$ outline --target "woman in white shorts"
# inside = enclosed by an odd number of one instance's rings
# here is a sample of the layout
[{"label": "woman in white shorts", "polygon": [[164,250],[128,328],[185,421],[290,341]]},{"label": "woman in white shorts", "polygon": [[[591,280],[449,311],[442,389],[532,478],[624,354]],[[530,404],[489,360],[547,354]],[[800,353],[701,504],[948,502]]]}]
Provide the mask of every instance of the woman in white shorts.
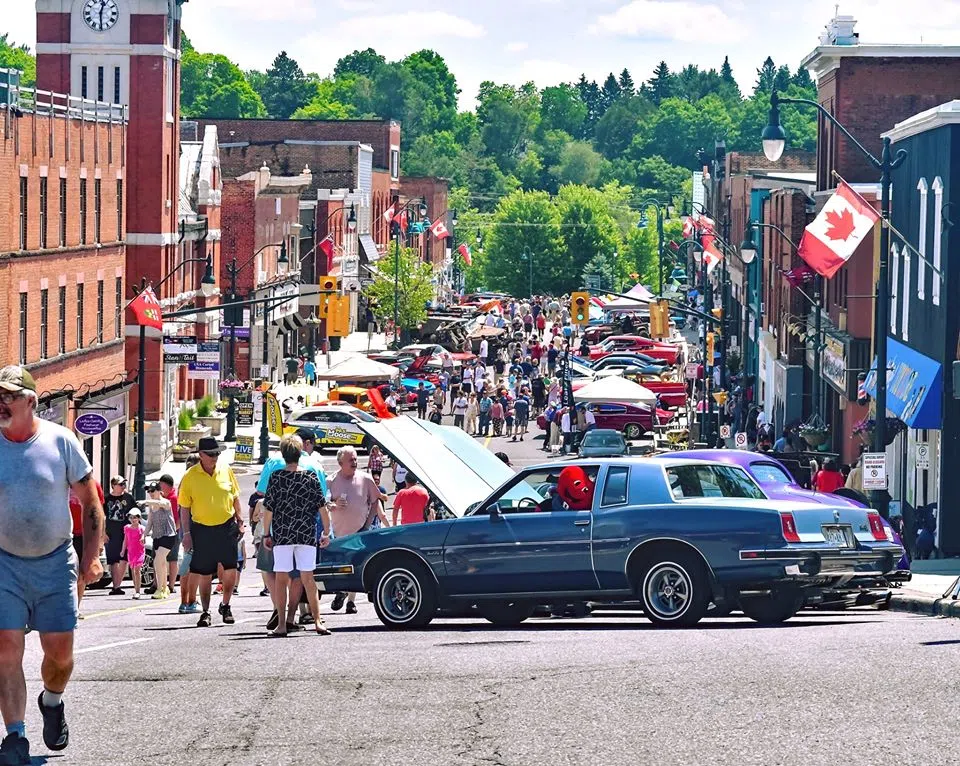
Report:
[{"label": "woman in white shorts", "polygon": [[[319,599],[313,573],[316,565],[317,547],[317,514],[321,516],[323,531],[320,543],[321,548],[328,543],[330,526],[323,490],[316,475],[299,467],[303,446],[301,439],[294,434],[281,439],[280,450],[286,468],[274,472],[270,477],[263,502],[262,528],[265,532],[262,539],[262,545],[273,551],[276,582],[272,595],[278,615],[286,615],[291,571],[299,570],[318,635],[329,635],[319,611]],[[284,638],[287,634],[286,623],[281,621],[271,635]]]}]

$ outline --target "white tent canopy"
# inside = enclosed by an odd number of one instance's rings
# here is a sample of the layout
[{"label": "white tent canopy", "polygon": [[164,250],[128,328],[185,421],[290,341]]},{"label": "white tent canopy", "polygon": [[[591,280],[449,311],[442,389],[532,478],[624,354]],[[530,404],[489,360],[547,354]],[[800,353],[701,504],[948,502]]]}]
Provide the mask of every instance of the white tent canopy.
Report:
[{"label": "white tent canopy", "polygon": [[362,356],[354,356],[337,363],[327,370],[317,374],[317,380],[360,382],[389,381],[397,377],[400,373],[400,369]]},{"label": "white tent canopy", "polygon": [[604,305],[604,311],[628,310],[639,311],[648,309],[648,302],[656,298],[650,291],[641,284],[637,284],[629,291],[625,295],[630,297],[617,297]]},{"label": "white tent canopy", "polygon": [[656,394],[648,389],[632,381],[620,376],[611,376],[597,379],[574,392],[574,399],[583,402],[606,402],[639,403],[654,406],[656,401]]}]

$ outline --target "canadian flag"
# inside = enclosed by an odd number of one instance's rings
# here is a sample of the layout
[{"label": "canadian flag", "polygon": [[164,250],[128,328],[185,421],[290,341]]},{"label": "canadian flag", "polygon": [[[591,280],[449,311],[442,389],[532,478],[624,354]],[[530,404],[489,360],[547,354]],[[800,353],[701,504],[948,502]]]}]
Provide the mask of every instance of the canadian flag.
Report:
[{"label": "canadian flag", "polygon": [[702,234],[710,234],[715,232],[715,221],[707,216],[702,214],[695,214],[696,226]]},{"label": "canadian flag", "polygon": [[696,229],[693,218],[688,216],[683,219],[683,225],[682,234],[685,239],[690,239],[694,237]]},{"label": "canadian flag", "polygon": [[161,306],[152,288],[148,286],[141,292],[130,302],[129,307],[133,312],[139,325],[154,328],[159,330],[163,330],[162,313]]},{"label": "canadian flag", "polygon": [[431,233],[438,239],[442,240],[450,235],[449,231],[442,220],[439,219],[430,226]]},{"label": "canadian flag", "polygon": [[472,266],[472,260],[470,251],[468,246],[464,243],[458,247],[458,252],[463,259],[464,263],[468,266]]},{"label": "canadian flag", "polygon": [[383,216],[384,219],[388,224],[392,222],[394,217],[396,213],[396,209],[395,205],[391,205],[388,209],[384,211]]},{"label": "canadian flag", "polygon": [[701,244],[703,248],[703,252],[702,256],[707,264],[707,273],[710,275],[723,258],[722,252],[715,246],[715,235],[708,234],[701,237]]},{"label": "canadian flag", "polygon": [[402,232],[406,233],[408,229],[408,212],[404,209],[396,218],[399,227]]},{"label": "canadian flag", "polygon": [[814,221],[806,227],[798,249],[799,254],[808,265],[824,277],[830,278],[848,261],[864,238],[873,228],[881,216],[874,208],[846,183],[841,181],[836,191],[826,203]]}]

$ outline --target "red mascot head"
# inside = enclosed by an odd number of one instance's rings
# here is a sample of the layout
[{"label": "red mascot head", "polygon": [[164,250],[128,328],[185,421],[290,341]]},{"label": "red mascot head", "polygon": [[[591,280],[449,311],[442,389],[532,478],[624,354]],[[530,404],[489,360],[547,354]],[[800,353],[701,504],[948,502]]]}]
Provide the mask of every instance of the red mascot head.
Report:
[{"label": "red mascot head", "polygon": [[571,510],[589,510],[592,506],[595,485],[588,477],[582,468],[578,466],[570,466],[563,469],[558,477],[557,492],[562,500],[566,503]]}]

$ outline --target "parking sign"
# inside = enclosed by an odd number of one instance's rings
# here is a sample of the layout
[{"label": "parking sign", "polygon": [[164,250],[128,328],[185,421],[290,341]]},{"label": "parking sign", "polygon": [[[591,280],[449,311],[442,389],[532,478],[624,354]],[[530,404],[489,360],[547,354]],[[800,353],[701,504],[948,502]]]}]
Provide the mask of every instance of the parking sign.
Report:
[{"label": "parking sign", "polygon": [[720,434],[721,438],[726,439],[730,438],[732,432],[730,424],[725,424],[720,426]]},{"label": "parking sign", "polygon": [[738,432],[735,436],[735,446],[739,449],[745,449],[748,443],[747,436],[747,432]]}]

